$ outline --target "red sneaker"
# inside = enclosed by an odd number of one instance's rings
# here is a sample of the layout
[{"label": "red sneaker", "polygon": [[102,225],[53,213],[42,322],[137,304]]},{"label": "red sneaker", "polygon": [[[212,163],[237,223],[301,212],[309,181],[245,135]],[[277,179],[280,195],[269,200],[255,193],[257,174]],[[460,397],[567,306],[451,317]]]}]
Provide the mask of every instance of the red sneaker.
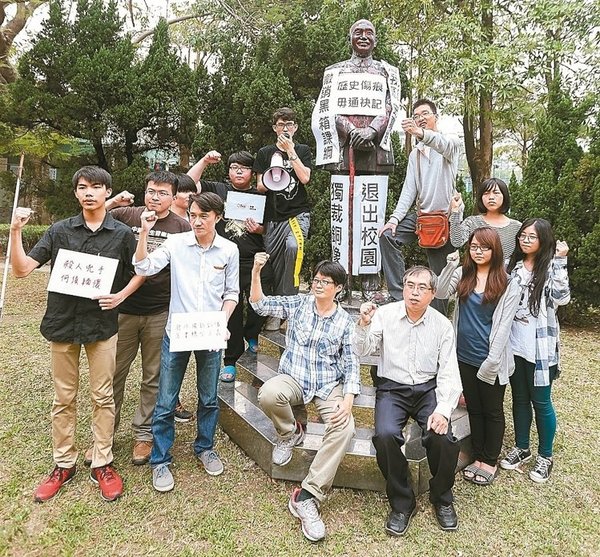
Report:
[{"label": "red sneaker", "polygon": [[96,468],[91,468],[90,476],[91,481],[98,485],[99,485],[102,498],[107,501],[114,501],[122,495],[123,491],[123,481],[111,464]]},{"label": "red sneaker", "polygon": [[57,494],[63,485],[69,482],[74,476],[77,468],[74,466],[70,468],[63,468],[56,466],[49,476],[38,486],[34,494],[34,500],[37,502],[43,502],[49,500]]}]

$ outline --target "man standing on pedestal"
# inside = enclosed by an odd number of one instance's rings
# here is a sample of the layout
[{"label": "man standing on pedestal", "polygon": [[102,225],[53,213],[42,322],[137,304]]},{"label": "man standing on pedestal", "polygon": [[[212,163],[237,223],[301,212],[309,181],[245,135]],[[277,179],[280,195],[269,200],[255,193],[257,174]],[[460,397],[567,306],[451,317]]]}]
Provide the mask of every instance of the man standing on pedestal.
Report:
[{"label": "man standing on pedestal", "polygon": [[[458,137],[441,133],[437,128],[438,115],[436,106],[431,100],[421,99],[414,103],[412,118],[402,120],[402,127],[404,131],[420,141],[410,154],[405,180],[397,206],[385,225],[379,232],[383,269],[390,296],[395,300],[402,300],[402,280],[405,268],[402,246],[413,242],[417,239],[416,232],[417,214],[409,211],[416,202],[417,211],[428,213],[439,211],[449,212],[451,199],[455,194],[455,187],[460,149],[460,141]],[[446,264],[446,256],[454,250],[448,238],[446,245],[438,248],[425,248],[430,268],[438,276]],[[431,304],[446,316],[447,301],[435,300]]]}]

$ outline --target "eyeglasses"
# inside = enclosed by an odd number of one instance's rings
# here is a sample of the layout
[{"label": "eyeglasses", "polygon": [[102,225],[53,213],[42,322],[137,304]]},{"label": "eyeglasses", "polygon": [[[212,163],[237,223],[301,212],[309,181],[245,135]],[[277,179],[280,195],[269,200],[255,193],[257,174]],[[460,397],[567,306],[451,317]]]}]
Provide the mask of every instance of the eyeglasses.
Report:
[{"label": "eyeglasses", "polygon": [[275,125],[276,128],[281,129],[293,129],[296,124],[292,121],[287,121],[289,122],[277,122]]},{"label": "eyeglasses", "polygon": [[486,253],[491,250],[491,247],[487,246],[483,246],[474,244],[470,244],[468,249],[472,252],[476,252],[479,251],[482,253]]},{"label": "eyeglasses", "polygon": [[421,119],[425,119],[432,115],[434,113],[430,111],[424,111],[418,114],[414,114],[412,115],[412,119],[415,121],[417,121]]},{"label": "eyeglasses", "polygon": [[538,236],[534,234],[522,234],[518,237],[520,241],[533,243],[537,241],[538,240]]},{"label": "eyeglasses", "polygon": [[331,280],[314,278],[313,280],[312,278],[312,284],[315,286],[323,286],[327,287],[335,282]]},{"label": "eyeglasses", "polygon": [[251,167],[235,164],[233,164],[229,166],[229,169],[234,172],[243,172],[249,170],[251,170]]},{"label": "eyeglasses", "polygon": [[163,198],[172,197],[172,193],[165,190],[156,191],[156,190],[151,189],[147,189],[145,193],[151,197],[153,197],[156,195],[161,198]]},{"label": "eyeglasses", "polygon": [[432,288],[427,286],[423,284],[417,284],[410,282],[404,283],[404,287],[411,291],[415,291],[416,290],[419,294],[423,294],[425,292],[429,290],[432,290]]}]

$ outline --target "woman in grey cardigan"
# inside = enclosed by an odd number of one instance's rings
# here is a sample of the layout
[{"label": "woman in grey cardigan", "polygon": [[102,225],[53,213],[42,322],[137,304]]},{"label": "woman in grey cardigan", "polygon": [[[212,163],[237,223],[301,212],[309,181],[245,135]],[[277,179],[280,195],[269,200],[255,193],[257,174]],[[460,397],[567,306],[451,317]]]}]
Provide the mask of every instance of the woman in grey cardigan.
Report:
[{"label": "woman in grey cardigan", "polygon": [[496,477],[499,457],[505,428],[503,404],[506,386],[515,367],[509,341],[511,326],[519,300],[519,289],[516,283],[509,278],[504,269],[503,253],[498,233],[490,227],[476,228],[470,235],[462,266],[458,268],[458,251],[448,256],[448,263],[440,275],[436,297],[447,298],[456,292],[457,298],[453,320],[455,330],[458,361],[469,418],[474,461],[463,470],[463,478],[478,485],[490,485]]}]

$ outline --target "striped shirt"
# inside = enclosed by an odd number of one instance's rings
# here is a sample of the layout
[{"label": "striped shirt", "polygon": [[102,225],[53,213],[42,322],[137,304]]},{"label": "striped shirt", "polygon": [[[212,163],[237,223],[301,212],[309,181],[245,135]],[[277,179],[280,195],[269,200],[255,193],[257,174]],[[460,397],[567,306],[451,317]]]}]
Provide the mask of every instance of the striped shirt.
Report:
[{"label": "striped shirt", "polygon": [[323,318],[316,312],[314,295],[297,295],[295,296],[269,296],[251,304],[254,310],[260,315],[268,315],[288,320],[286,336],[286,347],[279,362],[279,372],[290,376],[301,386],[305,404],[317,397],[326,400],[335,386],[342,382],[344,395],[350,393],[356,395],[360,393],[360,374],[358,357],[352,352],[352,340],[354,324],[348,313],[338,305],[333,314]]},{"label": "striped shirt", "polygon": [[453,246],[458,248],[465,244],[473,230],[482,227],[489,227],[494,229],[498,233],[503,251],[503,259],[508,260],[514,251],[516,244],[516,235],[520,229],[521,223],[514,219],[509,219],[509,223],[502,227],[497,227],[489,225],[484,219],[482,215],[475,215],[467,217],[461,222],[461,213],[451,212],[449,217],[450,229],[450,240]]},{"label": "striped shirt", "polygon": [[428,307],[424,315],[415,323],[410,322],[406,313],[404,301],[384,305],[376,310],[370,325],[363,327],[357,324],[355,330],[355,351],[359,356],[371,354],[380,349],[380,359],[377,375],[405,385],[423,384],[435,378],[437,405],[435,411],[450,419],[452,412],[457,406],[462,387],[457,360],[453,328],[449,320],[435,309]]}]

